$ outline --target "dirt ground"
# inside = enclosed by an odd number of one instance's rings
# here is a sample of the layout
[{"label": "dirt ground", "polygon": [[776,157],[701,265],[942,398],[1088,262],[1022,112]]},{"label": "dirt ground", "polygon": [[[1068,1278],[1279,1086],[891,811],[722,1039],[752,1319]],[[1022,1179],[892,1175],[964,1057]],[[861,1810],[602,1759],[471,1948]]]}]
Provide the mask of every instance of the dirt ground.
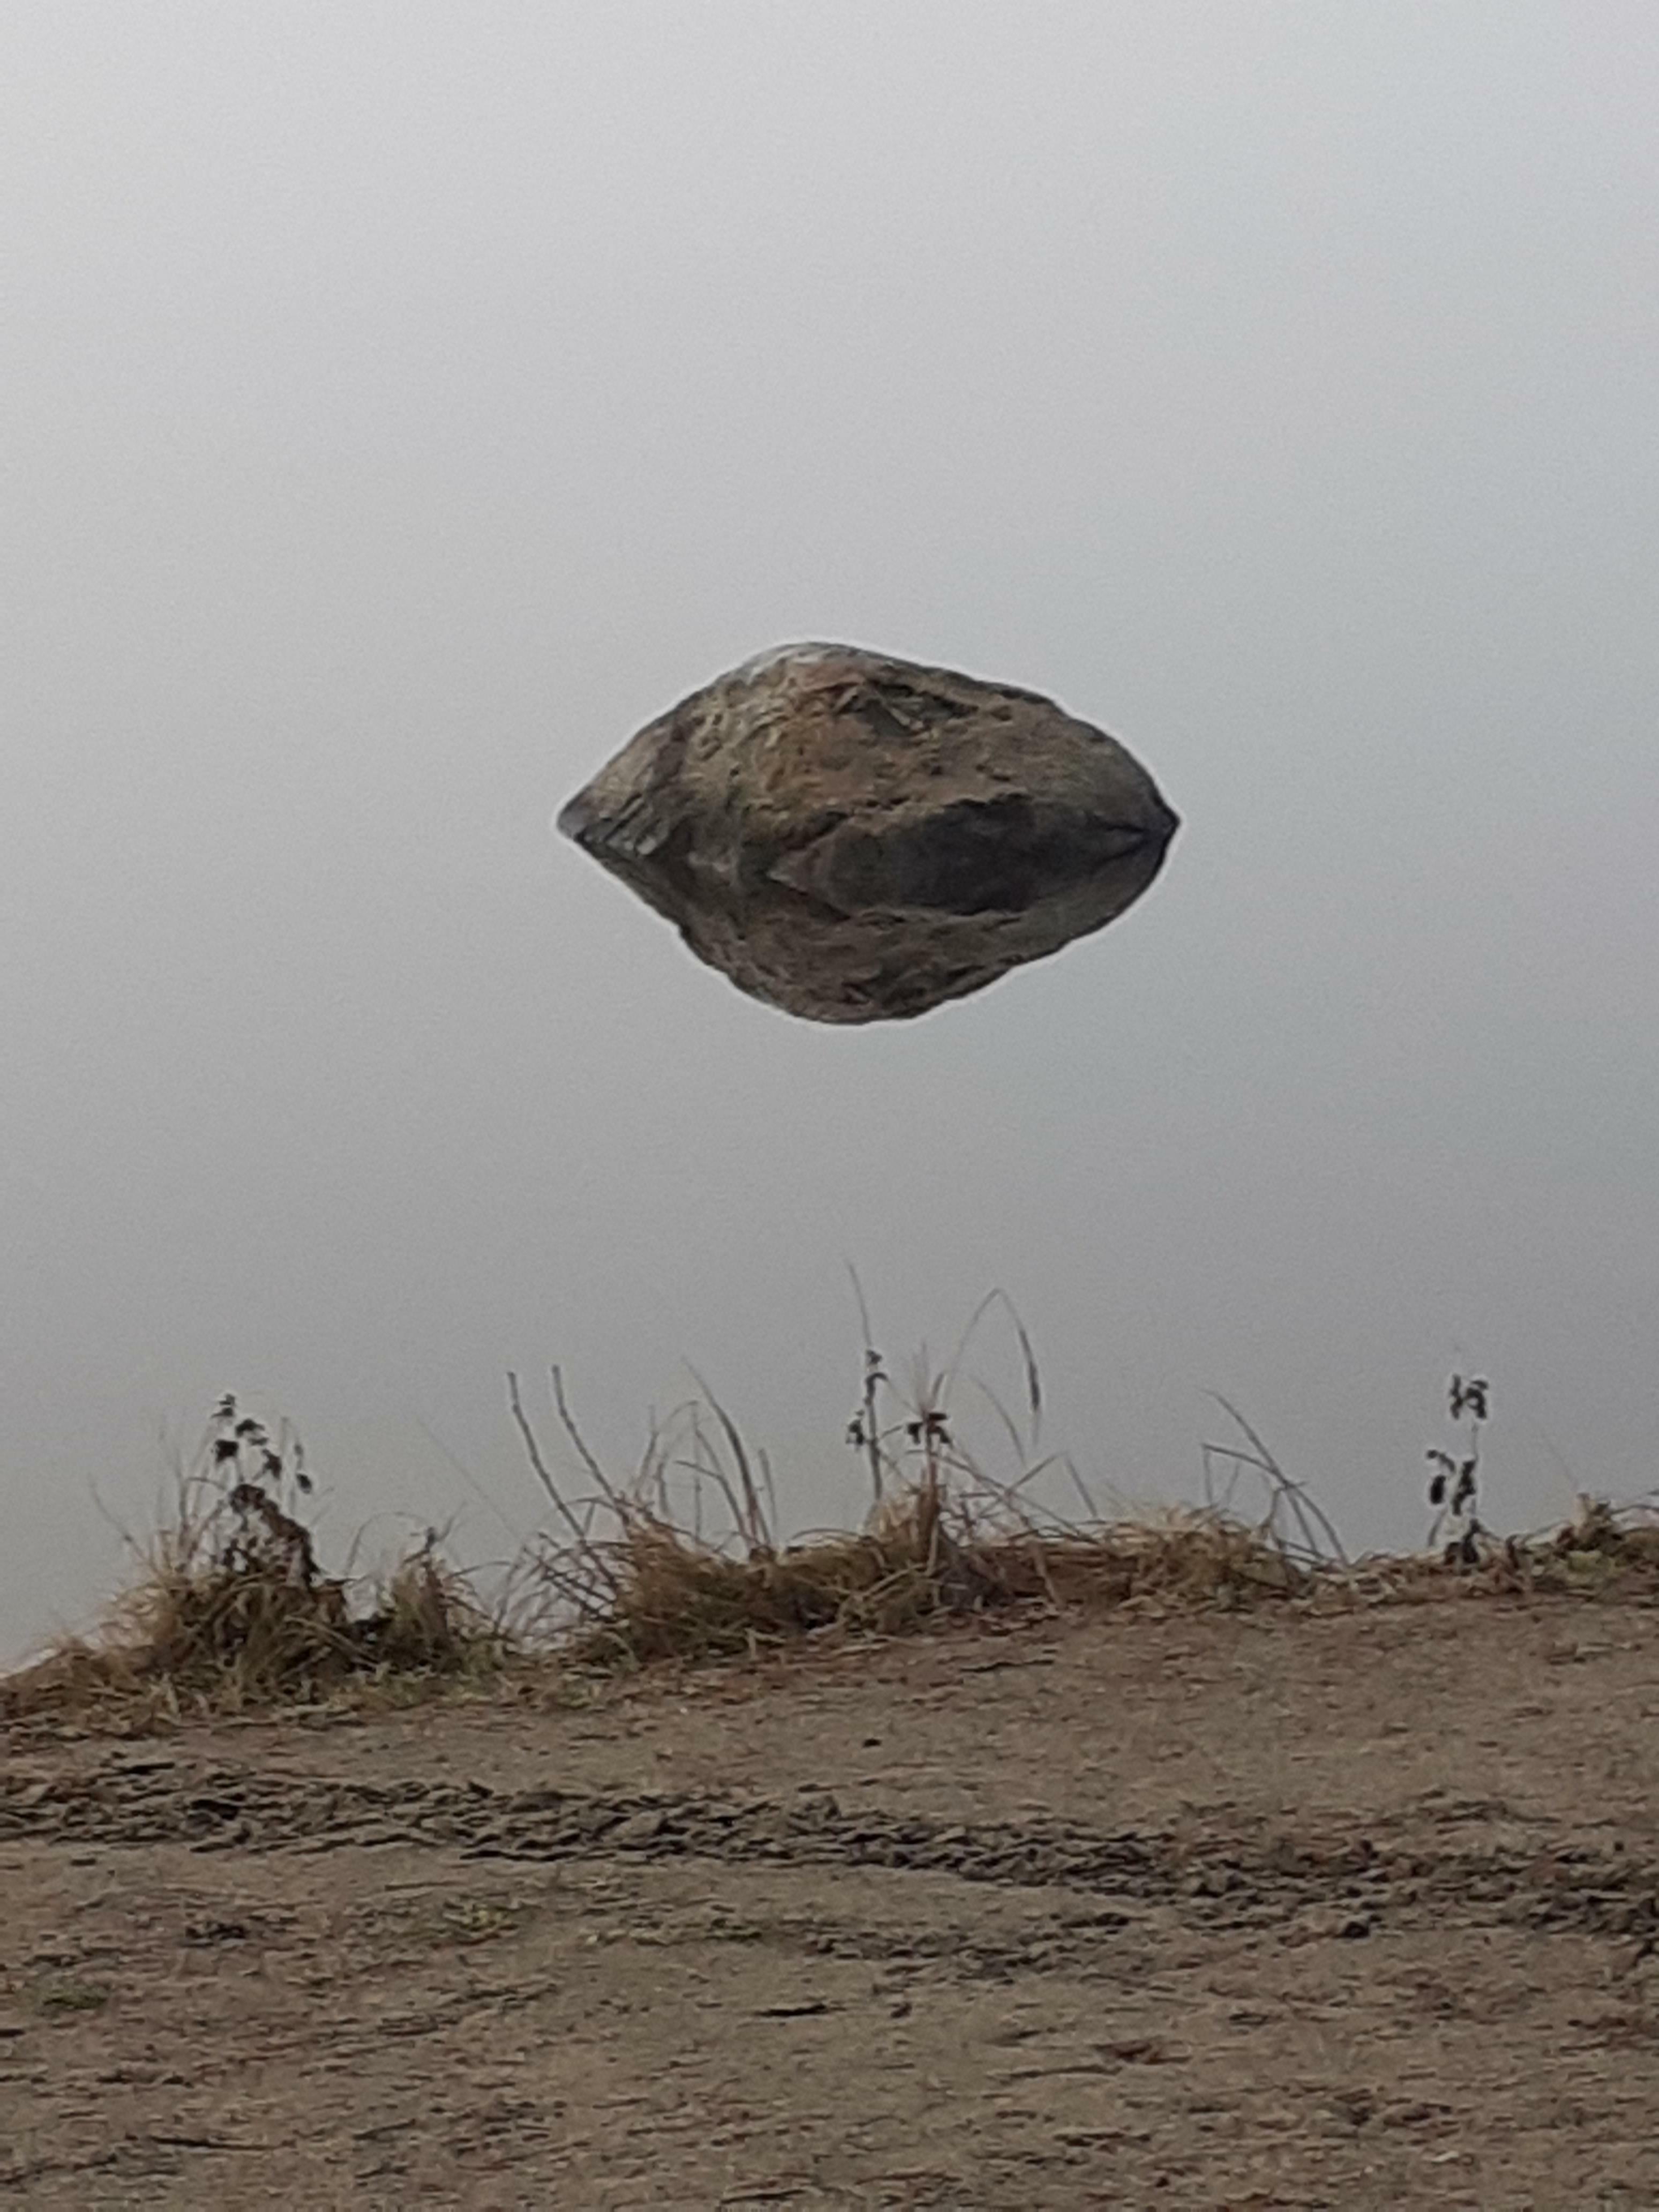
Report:
[{"label": "dirt ground", "polygon": [[586,1700],[452,1707],[368,1722],[235,1725],[131,1743],[14,1734],[0,1771],[0,2197],[46,2207],[672,2208],[1531,2207],[1547,2212],[1659,2204],[1659,1612],[1635,1605],[1452,1600],[1343,1616],[1143,1617],[944,1636],[608,1690]]}]

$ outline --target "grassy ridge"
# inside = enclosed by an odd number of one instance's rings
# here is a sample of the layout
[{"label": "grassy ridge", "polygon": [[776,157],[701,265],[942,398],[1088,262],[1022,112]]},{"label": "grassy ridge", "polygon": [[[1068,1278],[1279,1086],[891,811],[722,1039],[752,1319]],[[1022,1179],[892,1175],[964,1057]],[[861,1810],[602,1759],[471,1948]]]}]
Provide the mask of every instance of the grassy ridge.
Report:
[{"label": "grassy ridge", "polygon": [[[612,1668],[732,1657],[825,1635],[884,1637],[1009,1609],[1367,1604],[1457,1590],[1474,1594],[1659,1592],[1659,1529],[1650,1515],[1584,1498],[1572,1524],[1540,1536],[1496,1538],[1479,1519],[1478,1477],[1488,1386],[1453,1377],[1449,1408],[1466,1426],[1455,1452],[1430,1450],[1431,1542],[1422,1553],[1351,1560],[1327,1516],[1231,1407],[1237,1443],[1206,1445],[1204,1502],[1185,1509],[1103,1513],[1065,1456],[1039,1453],[1042,1384],[1027,1335],[1008,1302],[993,1292],[942,1370],[921,1361],[906,1390],[896,1387],[866,1331],[861,1389],[846,1439],[866,1470],[872,1495],[862,1526],[790,1538],[780,1527],[771,1469],[706,1385],[653,1431],[639,1467],[624,1480],[606,1473],[571,1416],[560,1370],[551,1370],[551,1411],[580,1482],[560,1479],[510,1376],[509,1409],[547,1507],[544,1528],[491,1593],[445,1558],[434,1531],[378,1578],[325,1571],[318,1557],[314,1487],[298,1437],[284,1422],[275,1434],[226,1396],[215,1410],[196,1462],[179,1476],[171,1512],[97,1634],[66,1642],[0,1684],[0,1721],[71,1717],[128,1729],[221,1714],[428,1696],[538,1668]],[[951,1403],[973,1331],[1000,1304],[1018,1343],[1024,1391],[1016,1414],[980,1386],[1006,1441],[1009,1473],[997,1475],[960,1436]],[[1058,1488],[1077,1502],[1064,1513],[1038,1501]]]}]

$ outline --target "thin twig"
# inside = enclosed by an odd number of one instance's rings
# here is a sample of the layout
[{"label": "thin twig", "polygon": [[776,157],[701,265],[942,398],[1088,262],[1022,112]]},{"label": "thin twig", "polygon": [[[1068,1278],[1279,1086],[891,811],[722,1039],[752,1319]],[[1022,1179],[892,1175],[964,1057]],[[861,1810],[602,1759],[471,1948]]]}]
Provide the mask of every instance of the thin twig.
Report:
[{"label": "thin twig", "polygon": [[747,1525],[742,1531],[752,1551],[771,1551],[776,1549],[761,1504],[745,1446],[735,1424],[713,1391],[695,1368],[688,1368],[723,1430],[737,1468],[747,1515]]},{"label": "thin twig", "polygon": [[561,1368],[555,1363],[550,1369],[551,1393],[558,1417],[568,1437],[608,1502],[616,1509],[620,1510],[620,1494],[581,1435],[567,1405]]},{"label": "thin twig", "polygon": [[[533,1469],[556,1509],[568,1527],[578,1547],[598,1567],[613,1591],[620,1588],[619,1577],[599,1555],[544,1462],[536,1436],[523,1410],[518,1376],[509,1370],[507,1378],[510,1409]],[[558,1370],[555,1368],[556,1399],[562,1413],[556,1382]]]},{"label": "thin twig", "polygon": [[[1328,1549],[1327,1555],[1346,1568],[1352,1564],[1334,1528],[1323,1511],[1298,1483],[1284,1473],[1263,1439],[1235,1406],[1222,1395],[1214,1391],[1209,1394],[1241,1430],[1260,1456],[1261,1462],[1292,1503],[1292,1507],[1306,1530],[1310,1521],[1316,1525]],[[1310,1547],[1318,1556],[1318,1543],[1310,1535]]]}]

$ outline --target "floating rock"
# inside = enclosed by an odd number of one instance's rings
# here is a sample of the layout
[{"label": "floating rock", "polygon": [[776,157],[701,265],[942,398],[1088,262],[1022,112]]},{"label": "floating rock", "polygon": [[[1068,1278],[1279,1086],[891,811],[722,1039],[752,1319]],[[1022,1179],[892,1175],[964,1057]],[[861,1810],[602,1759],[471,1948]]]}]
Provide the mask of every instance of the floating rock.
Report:
[{"label": "floating rock", "polygon": [[557,826],[676,924],[690,950],[750,994],[795,1015],[838,1024],[909,1018],[981,988],[1018,964],[1046,956],[1121,915],[1156,876],[1178,823],[1147,774],[1118,742],[1035,693],[843,646],[802,643],[765,653],[715,680],[642,729],[560,812]]}]

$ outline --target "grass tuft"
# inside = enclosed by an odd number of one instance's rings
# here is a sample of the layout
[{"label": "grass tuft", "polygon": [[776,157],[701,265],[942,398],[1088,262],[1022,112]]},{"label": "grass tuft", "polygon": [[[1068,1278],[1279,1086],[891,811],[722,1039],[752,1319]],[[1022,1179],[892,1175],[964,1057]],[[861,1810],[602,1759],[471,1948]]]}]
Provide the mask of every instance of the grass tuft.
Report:
[{"label": "grass tuft", "polygon": [[[1069,1460],[1037,1454],[1042,1382],[1025,1328],[1001,1292],[980,1306],[949,1364],[934,1370],[923,1357],[907,1391],[896,1385],[878,1350],[866,1341],[860,1394],[846,1438],[867,1470],[872,1501],[864,1527],[781,1541],[769,1468],[706,1386],[652,1436],[639,1469],[625,1482],[607,1475],[571,1416],[559,1370],[550,1370],[552,1409],[586,1485],[578,1492],[560,1481],[526,1412],[517,1377],[509,1376],[509,1401],[528,1459],[552,1506],[553,1527],[527,1563],[535,1634],[590,1663],[629,1666],[736,1655],[832,1632],[891,1636],[945,1620],[1030,1606],[1103,1606],[1136,1601],[1237,1605],[1304,1594],[1344,1561],[1329,1526],[1251,1436],[1252,1452],[1231,1454],[1266,1481],[1266,1510],[1253,1522],[1221,1503],[1154,1514],[1102,1516]],[[968,1444],[951,1404],[963,1357],[981,1319],[1003,1307],[1018,1342],[1024,1402],[1017,1416],[984,1393],[1012,1451],[1012,1471],[1000,1478]],[[1059,1484],[1076,1492],[1082,1511],[1062,1514],[1037,1500]]]},{"label": "grass tuft", "polygon": [[504,1662],[507,1639],[477,1601],[467,1579],[441,1559],[434,1531],[378,1584],[322,1571],[307,1512],[315,1495],[299,1439],[284,1424],[275,1437],[228,1396],[217,1406],[196,1464],[180,1476],[171,1520],[138,1553],[138,1575],[95,1638],[67,1639],[32,1666],[0,1681],[0,1720],[93,1712],[103,1707],[154,1722],[324,1702],[375,1686],[403,1690],[492,1673]]}]

